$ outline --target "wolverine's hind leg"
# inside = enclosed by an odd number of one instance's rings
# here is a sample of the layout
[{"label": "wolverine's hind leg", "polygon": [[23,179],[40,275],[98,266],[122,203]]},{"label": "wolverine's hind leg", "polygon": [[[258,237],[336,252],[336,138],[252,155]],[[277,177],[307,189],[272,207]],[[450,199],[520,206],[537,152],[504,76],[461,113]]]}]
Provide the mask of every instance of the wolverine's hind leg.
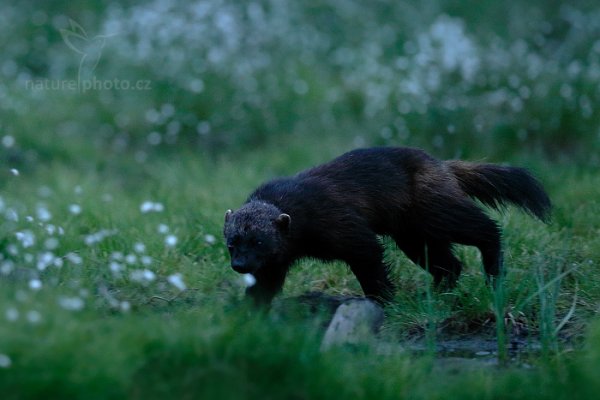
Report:
[{"label": "wolverine's hind leg", "polygon": [[436,287],[440,287],[444,279],[446,279],[446,285],[449,289],[454,287],[462,269],[462,263],[453,255],[450,243],[446,243],[431,239],[424,239],[415,232],[410,235],[394,235],[392,236],[398,246],[407,256],[412,261],[431,273],[434,279],[434,283]]},{"label": "wolverine's hind leg", "polygon": [[500,275],[502,267],[501,236],[500,230],[496,222],[487,216],[475,203],[468,201],[461,202],[450,202],[444,203],[445,207],[439,210],[431,210],[423,217],[426,224],[427,234],[446,242],[452,242],[465,245],[476,246],[481,252],[484,269],[489,279]]}]

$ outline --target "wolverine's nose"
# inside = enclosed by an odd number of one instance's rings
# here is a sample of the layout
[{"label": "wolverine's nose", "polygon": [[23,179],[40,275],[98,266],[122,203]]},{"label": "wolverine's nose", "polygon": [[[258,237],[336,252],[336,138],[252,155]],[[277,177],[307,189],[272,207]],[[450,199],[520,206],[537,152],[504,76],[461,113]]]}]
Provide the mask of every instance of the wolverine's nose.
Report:
[{"label": "wolverine's nose", "polygon": [[252,272],[252,268],[243,260],[238,259],[234,259],[233,261],[232,259],[231,265],[233,270],[239,273],[250,273]]}]

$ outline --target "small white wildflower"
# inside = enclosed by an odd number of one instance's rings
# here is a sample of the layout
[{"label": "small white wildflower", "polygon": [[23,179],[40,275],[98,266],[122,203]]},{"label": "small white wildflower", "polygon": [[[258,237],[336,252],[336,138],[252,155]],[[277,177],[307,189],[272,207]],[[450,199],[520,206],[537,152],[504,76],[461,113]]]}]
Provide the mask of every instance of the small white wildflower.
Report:
[{"label": "small white wildflower", "polygon": [[102,230],[86,236],[84,239],[85,244],[89,246],[91,246],[102,241],[107,237],[108,237],[117,233],[117,230],[112,230],[102,229]]},{"label": "small white wildflower", "polygon": [[116,251],[114,252],[112,252],[110,257],[114,260],[120,261],[123,260],[124,256],[122,252]]},{"label": "small white wildflower", "polygon": [[158,227],[158,232],[161,234],[167,234],[169,231],[169,227],[165,224],[159,224]]},{"label": "small white wildflower", "polygon": [[153,260],[152,257],[151,257],[147,255],[143,255],[140,259],[142,265],[147,266],[151,265]]},{"label": "small white wildflower", "polygon": [[5,204],[4,200],[0,195],[0,212],[3,212],[5,208]]},{"label": "small white wildflower", "polygon": [[81,213],[82,209],[80,205],[76,204],[70,204],[68,208],[69,212],[74,215],[78,215]]},{"label": "small white wildflower", "polygon": [[67,260],[74,264],[78,265],[82,263],[83,260],[82,259],[78,254],[71,252],[65,256]]},{"label": "small white wildflower", "polygon": [[176,273],[169,276],[168,275],[167,281],[181,291],[187,290],[186,289],[186,284],[184,283],[182,275],[180,273]]},{"label": "small white wildflower", "polygon": [[0,368],[4,368],[5,369],[11,367],[12,363],[10,357],[4,354],[0,353]]},{"label": "small white wildflower", "polygon": [[14,269],[14,263],[10,260],[4,260],[0,265],[0,273],[4,274],[2,275],[7,275],[11,273]]},{"label": "small white wildflower", "polygon": [[29,282],[29,288],[32,290],[37,291],[41,289],[42,288],[42,284],[41,280],[37,279],[31,279]]},{"label": "small white wildflower", "polygon": [[210,234],[206,234],[204,237],[205,242],[210,245],[214,244],[216,241],[216,237],[214,235]]},{"label": "small white wildflower", "polygon": [[125,262],[128,264],[132,265],[137,263],[137,256],[134,254],[129,254],[125,256]]},{"label": "small white wildflower", "polygon": [[143,275],[144,279],[148,281],[152,281],[154,280],[156,276],[155,273],[150,270],[146,269],[143,270]]},{"label": "small white wildflower", "polygon": [[55,257],[53,253],[49,252],[45,252],[38,255],[37,268],[38,270],[43,271],[49,266],[53,264]]},{"label": "small white wildflower", "polygon": [[5,135],[2,139],[2,145],[6,148],[10,148],[14,146],[15,142],[15,140],[13,136],[9,135]]},{"label": "small white wildflower", "polygon": [[160,212],[164,211],[164,207],[163,204],[156,202],[148,201],[144,201],[140,206],[140,211],[143,213],[156,212]]},{"label": "small white wildflower", "polygon": [[58,247],[59,243],[58,239],[54,237],[49,237],[51,238],[47,238],[44,243],[44,247],[48,250],[54,250]]},{"label": "small white wildflower", "polygon": [[111,261],[109,265],[110,270],[114,273],[119,273],[123,268],[123,266],[119,263],[115,261]]},{"label": "small white wildflower", "polygon": [[146,249],[146,248],[145,244],[141,242],[138,242],[134,244],[134,251],[138,253],[144,253]]},{"label": "small white wildflower", "polygon": [[31,223],[35,221],[35,220],[32,216],[28,215],[24,217],[26,218],[25,219],[26,221]]},{"label": "small white wildflower", "polygon": [[155,146],[160,144],[162,140],[162,137],[160,133],[155,131],[153,131],[147,136],[147,140],[150,145]]},{"label": "small white wildflower", "polygon": [[33,254],[27,253],[23,256],[25,263],[30,264],[34,261],[34,257]]},{"label": "small white wildflower", "polygon": [[131,271],[130,275],[130,279],[134,281],[143,283],[150,282],[154,280],[156,276],[155,276],[154,272],[151,271],[147,269],[139,269]]},{"label": "small white wildflower", "polygon": [[167,235],[165,238],[165,245],[169,247],[173,247],[177,244],[178,238],[174,235],[170,234],[172,235]]},{"label": "small white wildflower", "polygon": [[131,308],[131,306],[129,302],[127,301],[122,301],[119,305],[122,312],[129,312]]},{"label": "small white wildflower", "polygon": [[7,251],[10,255],[17,256],[19,253],[18,247],[14,244],[9,244],[7,247]]},{"label": "small white wildflower", "polygon": [[63,227],[59,226],[58,225],[57,231],[58,235],[63,236],[65,232],[64,231]]},{"label": "small white wildflower", "polygon": [[17,169],[13,168],[11,169],[10,170],[11,174],[15,176],[19,176],[19,171]]},{"label": "small white wildflower", "polygon": [[40,313],[39,312],[35,310],[31,310],[26,314],[26,318],[30,323],[35,324],[41,322],[42,317]]},{"label": "small white wildflower", "polygon": [[83,190],[81,186],[79,185],[78,185],[74,187],[74,193],[78,195],[82,194]]},{"label": "small white wildflower", "polygon": [[57,229],[55,225],[51,224],[47,224],[45,227],[46,232],[50,235],[54,235],[56,233]]},{"label": "small white wildflower", "polygon": [[251,274],[243,274],[243,282],[244,286],[249,287],[254,286],[256,283],[256,278]]},{"label": "small white wildflower", "polygon": [[6,320],[13,322],[19,319],[19,313],[17,309],[13,307],[6,309],[5,316]]},{"label": "small white wildflower", "polygon": [[12,208],[8,208],[5,213],[5,217],[8,221],[17,222],[19,221],[19,217],[17,212],[13,209]]},{"label": "small white wildflower", "polygon": [[23,230],[25,231],[20,231],[15,233],[16,239],[20,242],[24,249],[32,246],[35,244],[35,236],[32,231],[27,230]]},{"label": "small white wildflower", "polygon": [[58,300],[58,304],[64,309],[71,311],[78,311],[84,308],[85,304],[83,300],[81,298],[77,297],[60,297]]},{"label": "small white wildflower", "polygon": [[57,258],[54,259],[53,264],[55,267],[60,268],[63,266],[64,262],[62,258],[57,257]]},{"label": "small white wildflower", "polygon": [[38,206],[36,210],[36,214],[38,219],[41,221],[45,222],[49,221],[52,217],[52,215],[48,209],[46,207],[42,206]]}]

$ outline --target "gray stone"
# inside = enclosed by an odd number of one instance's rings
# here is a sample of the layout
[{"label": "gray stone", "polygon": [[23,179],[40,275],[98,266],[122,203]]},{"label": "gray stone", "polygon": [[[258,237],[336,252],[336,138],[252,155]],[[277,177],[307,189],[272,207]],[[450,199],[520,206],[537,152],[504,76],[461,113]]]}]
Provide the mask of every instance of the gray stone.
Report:
[{"label": "gray stone", "polygon": [[321,345],[321,350],[326,350],[334,346],[346,344],[356,344],[367,343],[373,340],[375,335],[383,322],[384,313],[381,307],[372,301],[367,299],[361,299],[359,300],[351,300],[340,305],[337,309],[327,329]]}]

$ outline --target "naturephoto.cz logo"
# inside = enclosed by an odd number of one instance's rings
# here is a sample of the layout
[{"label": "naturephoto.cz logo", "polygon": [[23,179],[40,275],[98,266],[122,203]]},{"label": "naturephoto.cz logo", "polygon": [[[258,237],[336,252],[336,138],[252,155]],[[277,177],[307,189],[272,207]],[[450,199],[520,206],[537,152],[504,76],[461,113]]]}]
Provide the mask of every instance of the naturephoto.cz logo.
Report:
[{"label": "naturephoto.cz logo", "polygon": [[33,90],[67,90],[83,92],[95,90],[151,90],[151,80],[133,80],[113,78],[114,79],[100,79],[96,77],[95,72],[97,66],[100,61],[106,40],[117,35],[117,34],[89,36],[83,27],[74,20],[69,19],[69,29],[60,29],[61,35],[66,45],[80,56],[77,72],[77,79],[37,79],[25,81],[26,89]]}]

